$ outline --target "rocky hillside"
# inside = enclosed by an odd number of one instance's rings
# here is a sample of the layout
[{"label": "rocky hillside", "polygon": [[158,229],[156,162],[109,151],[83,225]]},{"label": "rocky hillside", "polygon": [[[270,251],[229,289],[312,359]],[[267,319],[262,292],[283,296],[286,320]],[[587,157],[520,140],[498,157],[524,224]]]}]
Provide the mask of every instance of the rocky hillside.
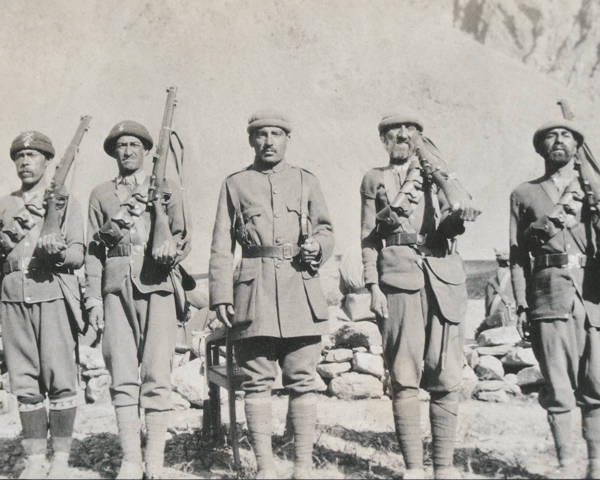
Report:
[{"label": "rocky hillside", "polygon": [[[568,60],[576,70],[593,72],[595,62],[582,48],[593,40],[593,19],[584,15],[576,25],[577,11],[595,12],[596,2],[546,0],[537,2],[466,0],[451,2],[404,0],[308,0],[301,2],[227,0],[150,2],[133,0],[127,2],[59,0],[49,3],[27,0],[0,3],[0,62],[4,95],[0,96],[0,150],[4,152],[0,164],[7,174],[0,178],[1,193],[17,186],[8,152],[10,142],[21,130],[38,129],[50,135],[60,152],[64,151],[81,114],[93,115],[91,128],[83,143],[71,190],[85,204],[92,186],[117,174],[114,161],[102,152],[102,141],[113,125],[126,117],[143,122],[157,137],[168,84],[179,86],[176,126],[186,145],[185,188],[190,201],[195,240],[189,262],[192,272],[206,271],[218,190],[224,177],[253,161],[245,133],[246,119],[253,110],[270,105],[290,113],[295,127],[289,154],[290,162],[304,166],[320,177],[336,228],[338,254],[359,241],[359,185],[364,172],[387,161],[375,127],[383,113],[404,106],[421,111],[427,134],[434,139],[485,213],[468,230],[459,248],[467,258],[493,258],[493,247],[506,245],[508,236],[508,194],[517,184],[542,173],[542,162],[531,147],[532,133],[541,122],[560,113],[555,101],[566,96],[583,124],[592,132],[600,126],[600,119],[595,118],[599,103],[575,85],[562,67]],[[576,43],[585,32],[584,25],[589,25],[584,42]],[[592,149],[600,145],[591,137]]]},{"label": "rocky hillside", "polygon": [[600,4],[599,0],[454,0],[453,11],[454,25],[471,36],[484,45],[510,54],[562,83],[576,87],[596,97],[600,80]]}]

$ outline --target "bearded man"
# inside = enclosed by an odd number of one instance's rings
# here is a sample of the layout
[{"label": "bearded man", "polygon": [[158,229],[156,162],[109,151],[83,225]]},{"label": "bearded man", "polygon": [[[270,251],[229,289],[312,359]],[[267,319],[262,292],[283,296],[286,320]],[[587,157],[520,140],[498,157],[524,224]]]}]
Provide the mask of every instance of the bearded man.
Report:
[{"label": "bearded man", "polygon": [[577,476],[572,439],[572,412],[577,405],[582,409],[583,435],[587,442],[589,457],[587,478],[600,478],[600,309],[598,303],[598,264],[596,258],[596,226],[583,190],[575,154],[584,141],[584,134],[577,124],[565,119],[546,123],[537,129],[533,137],[534,149],[545,159],[545,174],[540,178],[522,184],[511,193],[510,254],[512,281],[518,316],[518,328],[523,338],[530,340],[542,374],[546,382],[539,392],[539,403],[548,413],[548,419],[555,443],[560,468],[558,474],[562,478]]},{"label": "bearded man", "polygon": [[[430,416],[433,441],[433,462],[435,478],[456,478],[457,471],[452,467],[459,398],[458,388],[462,380],[462,351],[464,339],[464,318],[467,304],[466,277],[460,257],[449,244],[465,231],[464,220],[474,220],[478,213],[471,207],[451,207],[441,189],[424,174],[415,148],[426,148],[422,135],[423,123],[415,114],[395,113],[383,118],[379,124],[380,138],[389,155],[389,164],[382,168],[375,168],[366,173],[361,184],[362,218],[361,233],[365,283],[372,296],[371,308],[376,313],[378,325],[383,338],[384,359],[391,376],[396,433],[406,466],[404,478],[424,478],[423,455],[420,426],[420,407],[418,393],[420,385],[431,393]],[[402,210],[391,205],[400,193],[404,193],[406,201]],[[435,149],[427,139],[428,149]]]}]

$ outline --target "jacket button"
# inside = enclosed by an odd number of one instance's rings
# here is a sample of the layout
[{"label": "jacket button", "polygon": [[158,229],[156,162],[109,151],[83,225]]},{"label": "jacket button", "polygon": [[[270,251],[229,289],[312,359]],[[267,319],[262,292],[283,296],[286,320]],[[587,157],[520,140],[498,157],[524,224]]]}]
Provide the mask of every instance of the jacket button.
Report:
[{"label": "jacket button", "polygon": [[277,242],[275,243],[280,243],[282,239],[279,237],[277,237],[275,241]]},{"label": "jacket button", "polygon": [[276,267],[277,268],[279,269],[281,266],[281,264],[277,264]]},{"label": "jacket button", "polygon": [[274,189],[273,194],[277,194],[278,192],[279,191],[275,190]]},{"label": "jacket button", "polygon": [[279,218],[280,215],[279,214],[275,214],[274,216],[275,218]]},{"label": "jacket button", "polygon": [[24,299],[28,302],[31,300],[31,296],[30,298],[29,296]]}]

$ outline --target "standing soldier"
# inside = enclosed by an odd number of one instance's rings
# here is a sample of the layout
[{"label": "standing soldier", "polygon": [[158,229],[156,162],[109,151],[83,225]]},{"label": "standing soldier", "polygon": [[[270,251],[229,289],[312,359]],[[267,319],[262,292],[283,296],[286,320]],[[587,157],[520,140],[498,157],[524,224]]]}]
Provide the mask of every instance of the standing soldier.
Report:
[{"label": "standing soldier", "polygon": [[[77,372],[76,363],[76,327],[70,323],[68,306],[63,294],[61,276],[71,274],[84,263],[84,238],[82,217],[78,203],[71,196],[63,227],[64,239],[53,234],[40,237],[44,215],[45,170],[56,152],[48,136],[35,131],[21,133],[12,143],[10,153],[22,184],[21,189],[0,199],[0,217],[2,228],[2,273],[1,310],[3,343],[13,394],[17,396],[23,432],[23,446],[27,456],[26,466],[20,478],[46,478],[47,472],[46,456],[48,423],[54,454],[49,473],[49,478],[68,478],[68,461],[76,412]],[[26,234],[12,249],[6,247],[11,243],[9,234],[24,230]],[[45,405],[46,394],[49,400],[49,419]]]},{"label": "standing soldier", "polygon": [[[316,421],[316,396],[314,392],[314,381],[321,350],[321,335],[329,333],[327,304],[320,285],[318,269],[332,254],[334,239],[332,226],[318,180],[309,172],[289,165],[284,158],[291,131],[291,124],[281,113],[261,110],[250,117],[248,126],[249,142],[255,151],[254,164],[228,177],[222,185],[213,234],[209,275],[210,303],[221,321],[230,328],[230,339],[235,341],[236,360],[248,378],[244,382],[246,419],[258,465],[257,478],[275,478],[271,439],[271,390],[277,374],[277,363],[282,366],[283,385],[290,391],[289,412],[294,433],[294,478],[309,478],[312,467],[312,454]],[[236,242],[242,246],[242,260],[238,277],[232,278],[234,253]]]},{"label": "standing soldier", "polygon": [[460,256],[448,244],[465,231],[464,220],[474,220],[479,212],[470,206],[470,199],[451,207],[440,186],[432,182],[426,169],[432,166],[424,161],[425,141],[430,154],[439,155],[429,140],[422,136],[423,124],[414,114],[399,113],[384,117],[379,124],[380,137],[389,155],[389,165],[366,172],[361,185],[362,215],[361,233],[365,283],[372,296],[371,308],[376,314],[379,328],[383,338],[384,359],[391,376],[393,395],[393,409],[397,436],[406,466],[404,478],[424,478],[418,390],[420,386],[431,392],[430,415],[433,443],[433,463],[436,478],[454,478],[453,457],[459,398],[458,388],[462,380],[462,351],[464,336],[464,317],[467,305],[466,277]]},{"label": "standing soldier", "polygon": [[[180,257],[186,231],[181,193],[179,187],[170,181],[171,196],[166,208],[172,240],[161,246],[153,246],[151,256],[147,249],[154,219],[147,205],[150,177],[144,172],[144,160],[153,145],[153,140],[145,127],[133,121],[123,121],[114,126],[103,144],[105,152],[116,159],[119,171],[116,179],[100,184],[92,191],[89,204],[88,249],[86,256],[86,284],[85,301],[90,323],[95,330],[104,331],[103,354],[112,379],[110,390],[116,415],[123,456],[118,478],[142,478],[144,473],[140,437],[141,424],[139,408],[144,408],[148,436],[144,457],[146,477],[161,478],[168,414],[172,408],[170,379],[177,329],[173,276],[175,257]],[[113,222],[122,226],[128,209],[123,210],[123,205],[140,210],[140,214],[116,246],[102,234],[111,235],[111,228],[101,228]]]},{"label": "standing soldier", "polygon": [[577,473],[572,440],[572,410],[578,405],[582,410],[583,435],[587,442],[589,455],[588,478],[600,478],[600,312],[598,308],[598,264],[594,256],[596,249],[589,205],[582,190],[581,178],[575,157],[578,149],[584,142],[584,135],[579,126],[569,120],[559,120],[544,124],[536,130],[533,139],[534,148],[545,160],[545,173],[541,178],[522,184],[511,193],[510,247],[512,282],[517,306],[518,328],[523,338],[530,340],[546,383],[539,392],[539,403],[548,413],[548,420],[554,439],[562,477],[573,476]]}]

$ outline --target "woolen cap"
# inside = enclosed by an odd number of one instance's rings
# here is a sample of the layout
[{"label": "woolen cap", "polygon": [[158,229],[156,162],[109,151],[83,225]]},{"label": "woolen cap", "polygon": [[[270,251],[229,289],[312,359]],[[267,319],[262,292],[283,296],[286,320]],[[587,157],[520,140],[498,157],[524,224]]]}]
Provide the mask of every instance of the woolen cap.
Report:
[{"label": "woolen cap", "polygon": [[405,124],[412,124],[416,125],[421,132],[425,129],[423,123],[416,114],[408,111],[404,111],[403,113],[390,113],[384,116],[380,122],[378,127],[380,134],[384,133],[394,125]]},{"label": "woolen cap", "polygon": [[10,155],[13,160],[15,156],[19,151],[27,149],[33,149],[43,153],[46,157],[52,159],[55,155],[55,150],[49,137],[37,131],[28,131],[22,133],[12,141],[10,151]]},{"label": "woolen cap", "polygon": [[556,128],[564,128],[571,131],[578,142],[578,146],[581,146],[585,140],[585,136],[583,131],[574,121],[563,119],[549,121],[540,126],[535,132],[533,138],[533,145],[537,153],[539,153],[538,146],[546,132]]},{"label": "woolen cap", "polygon": [[262,110],[254,113],[249,117],[247,131],[250,135],[256,129],[269,126],[270,127],[277,127],[285,130],[288,134],[292,132],[292,127],[288,118],[283,114],[274,110]]},{"label": "woolen cap", "polygon": [[509,254],[508,250],[500,248],[494,248],[496,259],[497,262],[504,261],[508,261],[509,259]]},{"label": "woolen cap", "polygon": [[104,150],[109,156],[114,156],[115,147],[118,139],[123,136],[134,136],[141,140],[146,150],[150,150],[153,146],[153,140],[148,131],[142,124],[129,120],[124,120],[113,127],[104,142]]}]

